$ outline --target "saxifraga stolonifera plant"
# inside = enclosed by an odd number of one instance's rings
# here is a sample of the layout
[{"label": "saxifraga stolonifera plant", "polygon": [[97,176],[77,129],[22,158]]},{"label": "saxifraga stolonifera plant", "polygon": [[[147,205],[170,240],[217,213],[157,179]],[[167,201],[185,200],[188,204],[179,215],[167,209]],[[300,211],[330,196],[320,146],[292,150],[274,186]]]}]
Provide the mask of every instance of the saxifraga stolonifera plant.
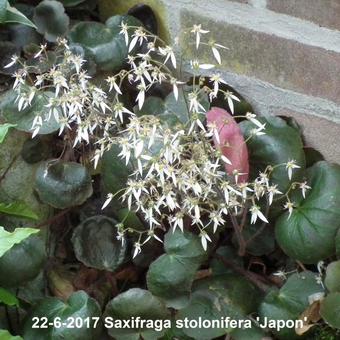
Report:
[{"label": "saxifraga stolonifera plant", "polygon": [[[290,198],[290,192],[298,187],[304,196],[309,187],[306,182],[292,182],[287,192],[280,192],[270,176],[276,167],[285,167],[290,180],[294,169],[300,166],[292,159],[282,164],[269,166],[252,181],[248,181],[249,166],[246,145],[235,119],[250,121],[253,125],[252,136],[265,134],[265,124],[260,121],[255,114],[249,112],[244,115],[234,115],[234,101],[240,101],[236,95],[222,88],[226,82],[218,72],[214,71],[216,65],[201,62],[197,57],[188,62],[192,76],[190,83],[183,81],[182,58],[177,58],[176,47],[178,39],[172,47],[142,27],[129,26],[122,22],[120,34],[124,35],[129,54],[127,60],[128,68],[108,77],[100,87],[94,83],[84,67],[86,61],[80,56],[72,52],[65,39],[59,39],[55,48],[56,63],[46,71],[37,75],[31,75],[32,67],[15,55],[8,66],[19,65],[13,86],[19,111],[29,107],[37,96],[43,96],[46,101],[46,113],[35,117],[32,127],[32,137],[36,136],[43,125],[54,119],[60,124],[59,133],[74,148],[86,147],[92,154],[91,158],[95,168],[105,152],[115,145],[120,147],[119,157],[133,169],[125,188],[117,192],[109,193],[103,209],[115,198],[120,197],[130,210],[137,212],[148,226],[146,230],[138,230],[118,224],[118,237],[123,243],[127,232],[138,234],[137,240],[134,245],[134,257],[140,253],[143,245],[152,238],[162,242],[159,231],[189,228],[196,229],[203,247],[206,250],[212,234],[229,220],[233,227],[239,244],[239,254],[244,256],[246,245],[241,234],[248,217],[253,225],[260,219],[264,224],[268,223],[268,211],[274,200],[280,200],[291,215],[295,204]],[[135,99],[139,110],[143,108],[148,91],[157,86],[170,85],[176,101],[183,97],[186,110],[176,113],[182,118],[174,125],[163,119],[161,115],[138,115],[126,107],[122,98],[124,94],[123,85],[126,81],[138,92]],[[193,42],[195,53],[198,57],[201,48],[209,48],[216,63],[221,64],[221,52],[227,48],[211,39],[206,41],[210,31],[202,29],[201,25],[195,25],[184,33],[187,43]],[[223,109],[214,108],[208,112],[201,99],[212,102],[218,95],[224,98],[232,115]],[[43,44],[35,56],[42,63],[48,59],[47,46]],[[237,143],[233,145],[227,137],[236,136]]]}]

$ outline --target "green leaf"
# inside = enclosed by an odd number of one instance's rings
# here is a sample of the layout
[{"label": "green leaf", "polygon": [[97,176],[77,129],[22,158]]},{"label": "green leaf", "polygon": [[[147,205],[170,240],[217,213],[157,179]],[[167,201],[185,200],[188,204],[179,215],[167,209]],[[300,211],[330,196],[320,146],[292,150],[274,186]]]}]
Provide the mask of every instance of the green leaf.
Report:
[{"label": "green leaf", "polygon": [[[31,105],[24,109],[20,111],[18,109],[16,100],[17,96],[16,92],[10,89],[6,94],[0,104],[0,110],[7,121],[12,124],[16,124],[16,129],[27,132],[32,132],[32,127],[33,121],[37,115],[41,116],[43,120],[47,117],[48,111],[45,106],[48,104],[48,98],[55,95],[51,92],[37,93],[33,100]],[[55,119],[53,114],[49,120],[50,121],[45,121],[40,130],[39,129],[39,134],[49,134],[58,130],[60,126],[58,122]]]},{"label": "green leaf", "polygon": [[8,132],[11,127],[15,127],[17,125],[13,124],[9,124],[7,123],[5,124],[1,124],[0,127],[0,145],[3,142]]},{"label": "green leaf", "polygon": [[0,257],[1,257],[16,244],[18,244],[31,235],[39,232],[39,229],[27,228],[16,228],[12,233],[8,232],[2,227],[0,227]]},{"label": "green leaf", "polygon": [[150,266],[146,276],[148,289],[155,295],[161,298],[166,302],[167,307],[170,307],[178,309],[183,308],[189,301],[192,283],[194,282],[196,272],[198,268],[198,264],[189,259],[178,257],[175,255],[170,255],[164,254],[155,260]]},{"label": "green leaf", "polygon": [[[265,129],[265,135],[251,137],[247,144],[250,155],[250,160],[251,174],[253,178],[258,176],[259,171],[263,171],[269,164],[273,166],[287,162],[294,159],[302,169],[294,169],[292,179],[292,181],[296,181],[300,177],[301,173],[305,167],[305,158],[302,140],[297,130],[289,126],[283,119],[276,117],[259,117],[258,119],[261,123],[266,124]],[[271,178],[273,184],[277,184],[280,191],[284,192],[289,188],[291,181],[289,180],[285,166],[278,166],[273,172]],[[244,121],[239,124],[246,139],[252,135],[254,124],[248,121]]]},{"label": "green leaf", "polygon": [[13,336],[6,330],[1,330],[0,328],[0,339],[3,340],[23,340],[23,338],[19,336]]},{"label": "green leaf", "polygon": [[0,303],[4,303],[5,305],[14,306],[19,306],[19,302],[15,295],[10,292],[9,291],[5,289],[0,287]]},{"label": "green leaf", "polygon": [[[128,177],[133,171],[130,163],[127,165],[125,165],[125,161],[121,159],[118,155],[121,151],[119,145],[112,145],[111,149],[104,153],[102,160],[101,171],[101,176],[106,190],[114,194],[118,193],[118,192],[126,187]],[[115,198],[115,202],[119,202],[117,205],[121,204],[118,198],[120,197],[119,193]]]},{"label": "green leaf", "polygon": [[7,9],[8,3],[8,1],[6,0],[0,0],[0,24],[5,22]]},{"label": "green leaf", "polygon": [[[100,321],[94,329],[94,320],[93,318],[101,316],[100,308],[96,300],[88,296],[87,292],[81,291],[77,291],[71,295],[69,299],[65,303],[57,298],[51,297],[46,298],[37,305],[28,316],[24,325],[23,336],[25,340],[67,339],[78,340],[85,340],[100,339],[101,327]],[[47,317],[49,322],[53,323],[56,318],[60,318],[60,327],[50,327],[43,329],[32,328],[33,321],[32,320],[33,317]],[[75,319],[78,318],[84,321],[79,327],[75,327],[75,325],[68,327],[71,318]],[[90,321],[90,326],[88,327],[85,321],[88,317]]]},{"label": "green leaf", "polygon": [[[296,320],[299,316],[309,305],[308,299],[311,295],[324,292],[323,287],[317,283],[316,274],[308,271],[291,275],[281,289],[269,292],[260,306],[259,310],[259,314],[261,318],[267,317],[268,319],[275,320]],[[299,338],[295,333],[294,329],[284,328],[279,331],[279,332],[272,330],[279,339],[285,339],[289,340]]]},{"label": "green leaf", "polygon": [[87,169],[79,163],[71,162],[67,162],[56,160],[49,160],[40,165],[37,170],[35,183],[37,191],[41,200],[46,203],[58,209],[62,209],[83,204],[92,194],[92,186],[91,177]]},{"label": "green leaf", "polygon": [[[121,320],[130,320],[134,317],[139,317],[140,319],[153,320],[160,320],[169,319],[170,315],[169,312],[161,300],[151,294],[149,291],[137,288],[133,288],[120,294],[110,301],[108,303],[104,315],[113,318],[113,322]],[[164,334],[165,330],[158,332],[152,329],[147,329],[146,327],[137,329],[135,328],[122,328],[114,327],[108,329],[108,334],[118,340],[121,339],[138,339],[141,337],[146,340],[151,339],[158,339]]]},{"label": "green leaf", "polygon": [[326,273],[325,282],[324,280],[325,285],[330,292],[340,292],[340,261],[334,261],[336,262],[332,262],[327,266]]},{"label": "green leaf", "polygon": [[66,7],[73,7],[78,5],[86,1],[87,0],[61,0],[61,1],[65,8]]},{"label": "green leaf", "polygon": [[72,241],[76,257],[81,262],[90,267],[102,270],[114,271],[124,262],[126,254],[126,242],[123,243],[116,238],[117,234],[116,221],[110,218],[103,216],[95,216],[87,219],[77,226],[73,232]]},{"label": "green leaf", "polygon": [[33,28],[37,28],[29,19],[14,7],[8,5],[7,7],[6,16],[4,23],[15,23],[25,25]]},{"label": "green leaf", "polygon": [[[194,320],[198,321],[200,317],[206,320],[219,320],[229,314],[228,311],[224,310],[224,305],[222,296],[208,289],[198,290],[193,293],[190,300],[190,304],[184,308],[180,310],[176,316],[178,320],[183,320],[186,318],[189,320]],[[207,340],[217,338],[229,332],[232,329],[216,328],[183,328],[183,332],[196,340]],[[241,313],[236,313],[231,316],[236,319],[240,317]]]},{"label": "green leaf", "polygon": [[281,215],[276,222],[276,240],[287,255],[304,263],[315,263],[335,254],[335,240],[337,232],[340,226],[340,166],[322,161],[317,163],[306,171],[306,179],[308,184],[312,189],[308,190],[304,201],[299,191],[292,199],[297,206],[294,210],[290,218],[288,220],[288,212]]},{"label": "green leaf", "polygon": [[62,3],[58,1],[52,0],[44,0],[35,7],[33,19],[37,27],[38,32],[44,35],[45,39],[51,42],[56,42],[57,38],[65,35],[68,29],[70,19],[66,13]]},{"label": "green leaf", "polygon": [[35,212],[31,210],[31,209],[27,204],[20,202],[17,202],[8,204],[2,203],[0,203],[0,213],[2,213],[15,216],[27,218],[35,220],[38,220],[38,217]]},{"label": "green leaf", "polygon": [[186,231],[182,232],[178,229],[173,233],[172,229],[165,235],[164,246],[166,253],[155,260],[150,266],[147,275],[147,285],[149,290],[155,295],[163,299],[168,307],[172,307],[178,309],[184,307],[189,301],[192,283],[194,282],[196,272],[201,263],[207,258],[208,253],[204,251],[198,236]]},{"label": "green leaf", "polygon": [[41,269],[45,261],[45,243],[38,237],[32,235],[13,246],[0,257],[0,286],[5,287],[17,287],[35,278]]},{"label": "green leaf", "polygon": [[320,314],[327,323],[331,326],[335,328],[340,329],[340,294],[339,292],[335,292],[326,296],[326,298],[322,301],[320,309]]},{"label": "green leaf", "polygon": [[211,290],[215,292],[223,291],[224,302],[228,304],[237,306],[237,309],[245,315],[249,314],[258,309],[261,297],[261,294],[257,288],[243,277],[238,274],[232,273],[226,273],[228,274],[218,275],[195,281],[193,287],[194,291],[198,290],[207,289]]},{"label": "green leaf", "polygon": [[203,248],[201,244],[200,238],[196,235],[190,232],[186,231],[182,232],[181,230],[177,229],[175,231],[171,230],[165,235],[164,242],[164,248],[167,254],[176,256],[178,258],[182,258],[189,259],[201,263],[208,258],[208,254]]},{"label": "green leaf", "polygon": [[[110,71],[120,69],[125,64],[128,53],[128,47],[127,47],[124,39],[124,35],[119,34],[121,21],[122,21],[131,26],[141,26],[141,23],[135,18],[125,15],[127,16],[115,16],[110,18],[106,21],[106,25],[98,22],[89,21],[87,22],[81,22],[72,27],[69,33],[69,41],[74,44],[79,44],[84,48],[86,57],[94,60],[99,69]],[[131,30],[132,33],[135,30]]]}]

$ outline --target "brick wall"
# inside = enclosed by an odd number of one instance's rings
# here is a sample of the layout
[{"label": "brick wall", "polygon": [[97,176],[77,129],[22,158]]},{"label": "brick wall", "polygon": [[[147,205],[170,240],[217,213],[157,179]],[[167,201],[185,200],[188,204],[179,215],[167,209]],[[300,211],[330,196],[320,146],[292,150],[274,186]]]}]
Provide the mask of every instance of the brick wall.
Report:
[{"label": "brick wall", "polygon": [[[251,103],[258,114],[281,115],[293,116],[302,126],[307,144],[321,151],[328,160],[340,162],[340,0],[170,0],[144,0],[157,12],[162,12],[161,19],[163,27],[167,27],[172,37],[180,36],[183,29],[195,23],[201,23],[203,27],[212,31],[217,41],[231,48],[224,55],[224,61],[220,68],[225,80]],[[113,14],[108,4],[126,3],[126,0],[102,0],[102,15],[107,16]]]}]

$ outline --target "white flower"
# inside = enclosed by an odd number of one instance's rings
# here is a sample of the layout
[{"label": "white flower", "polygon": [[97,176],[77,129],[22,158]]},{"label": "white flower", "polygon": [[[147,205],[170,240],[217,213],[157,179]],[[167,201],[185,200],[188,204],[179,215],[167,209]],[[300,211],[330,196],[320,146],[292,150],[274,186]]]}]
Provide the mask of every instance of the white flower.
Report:
[{"label": "white flower", "polygon": [[112,193],[109,193],[107,196],[107,198],[103,205],[101,209],[103,210],[104,209],[109,205],[112,200],[114,196]]},{"label": "white flower", "polygon": [[174,68],[176,69],[176,58],[173,50],[171,46],[167,46],[164,48],[160,47],[158,48],[161,55],[164,56],[165,56],[164,64],[170,59]]},{"label": "white flower", "polygon": [[185,84],[185,82],[184,82],[176,80],[178,79],[172,78],[171,77],[170,82],[173,86],[173,93],[176,100],[177,102],[178,98],[178,86],[176,85]]},{"label": "white flower", "polygon": [[281,192],[277,189],[277,185],[272,185],[274,186],[269,186],[268,189],[268,201],[269,205],[271,205],[273,201],[273,196],[276,194],[282,194],[282,192]]},{"label": "white flower", "polygon": [[38,58],[42,53],[42,52],[46,51],[47,45],[48,44],[40,44],[40,49],[34,56],[34,58]]},{"label": "white flower", "polygon": [[183,220],[184,214],[182,212],[178,212],[174,217],[173,215],[170,219],[171,224],[172,223],[173,228],[173,232],[175,232],[177,226],[178,227],[179,227],[182,232],[183,232],[184,225],[184,221]]},{"label": "white flower", "polygon": [[121,21],[121,26],[120,24],[121,29],[119,33],[119,34],[123,34],[125,39],[125,43],[127,47],[129,42],[128,25],[126,23],[122,22]]},{"label": "white flower", "polygon": [[13,55],[11,58],[11,62],[4,66],[4,68],[9,68],[18,62],[19,57],[17,55]]},{"label": "white flower", "polygon": [[263,222],[268,223],[269,223],[267,219],[264,215],[260,210],[259,206],[254,205],[250,208],[251,216],[251,224],[255,224],[257,220],[257,218],[261,219]]},{"label": "white flower", "polygon": [[155,234],[154,230],[149,230],[148,232],[148,236],[143,243],[143,245],[148,242],[151,238],[153,238],[162,243],[164,242]]},{"label": "white flower", "polygon": [[122,93],[119,87],[116,82],[116,77],[112,76],[111,76],[106,79],[106,80],[110,86],[109,89],[109,93],[114,87],[115,91],[121,95]]},{"label": "white flower", "polygon": [[287,201],[284,206],[285,209],[288,209],[289,212],[288,219],[290,218],[294,208],[294,202]]},{"label": "white flower", "polygon": [[286,168],[288,173],[288,177],[290,181],[292,177],[292,170],[296,168],[300,168],[301,167],[297,165],[295,160],[291,160],[286,163]]},{"label": "white flower", "polygon": [[138,102],[138,106],[140,110],[141,109],[144,103],[145,99],[145,91],[146,91],[145,87],[141,84],[137,86],[137,88],[139,91],[138,96],[137,94],[136,102]]},{"label": "white flower", "polygon": [[141,244],[138,242],[137,241],[134,245],[134,249],[133,258],[134,258],[139,254],[141,253]]},{"label": "white flower", "polygon": [[240,99],[231,92],[230,91],[226,91],[225,95],[225,99],[227,100],[231,113],[234,114],[234,105],[233,100],[240,102]]},{"label": "white flower", "polygon": [[214,89],[213,91],[213,95],[216,96],[217,96],[219,88],[219,84],[221,83],[226,84],[226,82],[222,79],[220,74],[219,73],[215,73],[217,74],[213,74],[210,78],[210,81],[213,82]]},{"label": "white flower", "polygon": [[219,48],[228,49],[228,48],[220,44],[214,43],[212,43],[211,46],[213,54],[218,63],[221,64],[221,57],[219,52],[217,48],[217,47]]},{"label": "white flower", "polygon": [[136,45],[139,40],[140,47],[142,45],[143,41],[147,41],[146,33],[142,27],[140,27],[134,32],[133,37],[129,46],[128,52],[131,52]]},{"label": "white flower", "polygon": [[246,118],[254,124],[260,129],[260,132],[263,128],[264,130],[265,125],[260,122],[260,121],[255,118],[256,116],[255,114],[248,112],[246,114]]},{"label": "white flower", "polygon": [[302,182],[304,183],[300,183],[300,190],[301,188],[303,198],[305,198],[306,191],[309,189],[311,189],[311,187],[307,185],[307,182]]},{"label": "white flower", "polygon": [[202,230],[199,236],[200,236],[201,240],[201,242],[202,246],[205,251],[207,250],[207,241],[212,242],[210,237],[209,236],[206,232]]},{"label": "white flower", "polygon": [[196,49],[198,49],[200,42],[200,40],[201,34],[205,34],[209,32],[208,30],[204,30],[202,29],[200,24],[198,25],[193,25],[193,27],[191,31],[192,34],[193,32],[196,36]]}]

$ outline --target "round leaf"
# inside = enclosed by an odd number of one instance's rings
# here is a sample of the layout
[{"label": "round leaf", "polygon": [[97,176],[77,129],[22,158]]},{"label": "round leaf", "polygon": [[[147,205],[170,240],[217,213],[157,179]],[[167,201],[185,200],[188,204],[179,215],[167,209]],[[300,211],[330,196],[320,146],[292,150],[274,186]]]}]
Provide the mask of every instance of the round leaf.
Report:
[{"label": "round leaf", "polygon": [[[90,297],[83,291],[79,291],[72,294],[66,303],[56,298],[48,297],[41,301],[32,311],[27,318],[24,326],[23,335],[25,340],[43,340],[47,339],[60,340],[64,339],[81,340],[89,340],[100,338],[101,326],[100,322],[94,328],[94,319],[95,317],[99,318],[101,314],[97,301]],[[36,328],[32,328],[32,317],[47,317],[49,322],[53,322],[57,318],[61,322],[60,327],[51,327],[38,329]],[[74,319],[78,318],[83,321],[80,327],[66,327],[71,323],[69,318]],[[89,318],[90,325],[87,328],[86,318]]]},{"label": "round leaf", "polygon": [[330,263],[327,267],[325,280],[324,282],[327,288],[330,292],[340,292],[340,261]]},{"label": "round leaf", "polygon": [[38,32],[44,35],[45,39],[51,42],[56,42],[57,38],[65,35],[68,29],[69,23],[69,19],[61,2],[54,0],[44,0],[36,6],[33,19],[37,27]]},{"label": "round leaf", "polygon": [[306,171],[306,176],[308,184],[312,189],[307,193],[305,201],[303,200],[300,191],[294,199],[297,206],[294,210],[290,218],[288,220],[288,213],[282,214],[276,222],[276,238],[280,246],[287,255],[304,263],[315,263],[328,257],[335,254],[335,238],[340,225],[340,215],[339,211],[340,203],[340,166],[322,161],[317,163]]},{"label": "round leaf", "polygon": [[[53,96],[53,93],[51,92],[38,93],[34,98],[31,105],[24,109],[20,111],[18,109],[17,100],[16,102],[17,95],[14,90],[7,92],[0,105],[0,110],[7,121],[12,124],[16,124],[16,129],[27,132],[32,132],[32,127],[33,121],[36,116],[41,116],[45,120],[48,111],[45,106],[48,104],[48,97]],[[39,131],[39,134],[49,134],[58,130],[60,126],[58,122],[55,119],[53,114],[48,121],[45,121]]]},{"label": "round leaf", "polygon": [[175,255],[170,255],[164,254],[154,261],[150,266],[147,275],[147,285],[149,290],[155,295],[163,299],[168,307],[172,307],[178,309],[182,308],[188,303],[192,284],[198,267],[197,263],[185,258],[178,257]]},{"label": "round leaf", "polygon": [[34,236],[30,236],[20,243],[15,245],[0,258],[0,286],[7,287],[16,287],[36,277],[41,269],[45,261],[45,246],[43,241],[38,237]]},{"label": "round leaf", "polygon": [[[130,320],[134,317],[138,317],[143,320],[160,320],[169,319],[170,314],[164,304],[156,297],[152,295],[149,291],[137,288],[133,288],[115,297],[115,298],[108,302],[104,315],[113,318],[113,322],[121,320]],[[163,332],[158,332],[154,330],[145,328],[134,329],[134,328],[124,328],[113,327],[108,330],[109,334],[116,339],[123,339],[124,335],[128,339],[137,339],[141,336],[145,339],[157,339],[163,335],[165,331],[164,329]]]},{"label": "round leaf", "polygon": [[199,263],[203,262],[208,256],[207,252],[202,248],[201,242],[198,236],[190,232],[186,231],[183,232],[178,229],[174,230],[169,230],[165,236],[164,241],[164,248],[167,254],[174,255],[179,258],[186,258],[190,259]]},{"label": "round leaf", "polygon": [[72,242],[77,259],[87,266],[102,270],[115,271],[124,261],[126,253],[126,242],[123,243],[116,238],[117,234],[116,221],[110,218],[103,216],[93,216],[95,217],[88,218],[75,228],[72,238]]},{"label": "round leaf", "polygon": [[129,25],[140,26],[140,22],[135,18],[128,16],[115,16],[108,19],[105,25],[98,22],[81,22],[75,25],[70,31],[69,36],[70,42],[80,44],[85,50],[86,57],[92,57],[99,68],[103,70],[118,70],[125,64],[128,53],[128,48],[126,45],[124,35],[119,34],[121,21],[123,21]]},{"label": "round leaf", "polygon": [[59,209],[64,209],[73,206],[80,205],[86,201],[86,199],[92,195],[92,188],[91,177],[87,169],[80,164],[72,162],[66,162],[55,160],[51,160],[41,164],[37,170],[35,185],[40,198],[43,202]]},{"label": "round leaf", "polygon": [[[259,314],[261,318],[267,317],[268,319],[277,320],[293,320],[298,319],[299,316],[309,305],[308,297],[317,293],[323,293],[323,287],[317,282],[315,273],[306,271],[301,273],[291,275],[281,289],[269,292],[260,306],[259,310]],[[285,328],[280,330],[280,332],[274,332],[279,339],[286,339],[288,340],[297,338],[294,329]]]},{"label": "round leaf", "polygon": [[[247,144],[250,157],[250,165],[252,177],[258,176],[259,171],[263,171],[269,164],[273,166],[287,162],[294,159],[302,169],[294,169],[292,178],[292,182],[298,179],[302,171],[305,167],[305,156],[303,150],[303,145],[302,140],[297,130],[289,126],[283,119],[276,117],[261,117],[257,119],[265,125],[265,135],[257,136],[252,136],[252,130],[256,127],[253,123],[246,121],[241,122],[240,125],[246,139],[250,138]],[[273,183],[278,185],[280,191],[285,192],[289,187],[291,182],[288,177],[287,172],[284,166],[279,166],[273,172],[271,178]]]},{"label": "round leaf", "polygon": [[119,145],[112,145],[111,149],[103,154],[101,171],[102,179],[104,183],[105,189],[114,194],[126,187],[126,184],[129,174],[132,173],[132,169],[129,164],[125,166],[125,162],[118,155],[121,151]]},{"label": "round leaf", "polygon": [[330,294],[323,300],[321,304],[320,313],[321,315],[328,324],[335,328],[340,329],[340,292],[335,292],[337,293],[332,293]]}]

